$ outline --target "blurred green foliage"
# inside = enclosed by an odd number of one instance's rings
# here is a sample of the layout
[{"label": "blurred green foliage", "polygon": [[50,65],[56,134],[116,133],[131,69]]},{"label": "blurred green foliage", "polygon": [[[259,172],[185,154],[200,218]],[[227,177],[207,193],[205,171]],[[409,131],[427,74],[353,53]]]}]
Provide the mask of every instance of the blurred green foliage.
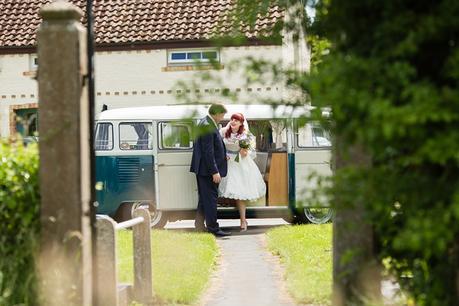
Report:
[{"label": "blurred green foliage", "polygon": [[39,162],[37,144],[32,144],[24,148],[20,143],[8,143],[0,140],[0,305],[38,305],[37,284],[34,259],[38,245],[39,223],[39,196],[38,173]]},{"label": "blurred green foliage", "polygon": [[352,203],[358,200],[365,204],[368,220],[373,223],[378,242],[378,256],[390,263],[388,267],[396,275],[401,286],[412,295],[417,305],[458,305],[457,279],[459,256],[459,50],[456,46],[459,42],[459,2],[455,1],[333,1],[318,4],[316,21],[312,27],[317,33],[329,39],[332,45],[330,53],[304,83],[304,89],[310,92],[314,105],[332,107],[333,132],[343,146],[359,146],[371,159],[370,166],[341,168],[336,171],[332,193],[340,196],[340,202]]}]

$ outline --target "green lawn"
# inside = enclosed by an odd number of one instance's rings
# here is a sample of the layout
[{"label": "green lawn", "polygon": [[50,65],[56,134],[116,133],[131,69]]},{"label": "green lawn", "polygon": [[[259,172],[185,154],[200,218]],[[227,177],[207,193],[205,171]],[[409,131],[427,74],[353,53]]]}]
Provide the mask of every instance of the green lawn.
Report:
[{"label": "green lawn", "polygon": [[[215,264],[218,253],[218,248],[214,237],[209,234],[179,232],[163,230],[154,230],[152,234],[153,290],[157,298],[162,302],[170,304],[191,304],[197,301],[206,286],[213,268]],[[120,282],[133,282],[132,231],[120,231],[118,234],[118,278]]]},{"label": "green lawn", "polygon": [[318,305],[331,305],[332,281],[332,224],[317,225],[309,224],[310,225],[288,226],[273,229],[267,232],[269,250],[276,255],[279,255],[286,269],[285,274],[288,289],[293,298],[300,303]]}]

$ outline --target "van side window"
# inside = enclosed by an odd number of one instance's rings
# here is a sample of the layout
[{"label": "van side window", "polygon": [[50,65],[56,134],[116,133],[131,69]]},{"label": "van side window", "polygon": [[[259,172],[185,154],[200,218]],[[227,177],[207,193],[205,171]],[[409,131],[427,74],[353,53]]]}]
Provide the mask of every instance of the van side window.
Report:
[{"label": "van side window", "polygon": [[312,148],[325,147],[330,147],[331,143],[330,134],[323,128],[317,124],[312,123],[308,123],[303,126],[298,126],[297,143],[298,147],[303,148],[307,148],[314,147]]},{"label": "van side window", "polygon": [[113,127],[111,123],[98,123],[96,127],[94,144],[95,148],[95,150],[99,151],[103,151],[112,150],[113,148]]},{"label": "van side window", "polygon": [[120,145],[121,150],[152,150],[152,123],[134,122],[129,123],[122,123],[119,125]]},{"label": "van side window", "polygon": [[189,124],[182,122],[161,122],[160,125],[161,136],[160,149],[191,149],[193,146],[191,134],[191,128]]}]

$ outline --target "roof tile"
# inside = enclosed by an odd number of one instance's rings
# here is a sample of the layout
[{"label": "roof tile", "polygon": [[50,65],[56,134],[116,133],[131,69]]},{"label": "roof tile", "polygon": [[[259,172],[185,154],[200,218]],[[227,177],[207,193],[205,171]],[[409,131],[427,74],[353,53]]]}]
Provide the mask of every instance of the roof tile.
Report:
[{"label": "roof tile", "polygon": [[[95,39],[97,44],[112,44],[129,42],[193,40],[207,39],[213,34],[217,32],[226,34],[230,32],[230,24],[229,19],[226,15],[232,7],[232,0],[140,0],[136,1],[128,0],[105,0],[103,1],[95,1],[94,9]],[[0,0],[0,47],[21,47],[34,46],[36,42],[36,33],[41,21],[38,13],[40,8],[52,0],[30,0],[26,1],[8,0]],[[251,31],[244,27],[245,35],[249,38],[253,38],[260,34],[269,34],[275,23],[281,20],[283,13],[278,7],[273,7],[267,16],[258,18],[255,28]],[[69,0],[85,12],[86,0]],[[83,17],[83,22],[87,19]]]}]

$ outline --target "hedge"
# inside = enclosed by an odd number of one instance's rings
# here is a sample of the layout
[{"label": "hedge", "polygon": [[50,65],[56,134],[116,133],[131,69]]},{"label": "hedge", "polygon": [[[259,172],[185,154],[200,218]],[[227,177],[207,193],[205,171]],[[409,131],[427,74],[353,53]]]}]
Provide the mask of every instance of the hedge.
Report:
[{"label": "hedge", "polygon": [[38,245],[40,200],[39,195],[39,181],[38,177],[39,161],[37,144],[33,144],[26,147],[17,143],[9,143],[4,140],[0,140],[0,272],[0,305],[38,305],[37,278],[35,272],[35,256]]}]

